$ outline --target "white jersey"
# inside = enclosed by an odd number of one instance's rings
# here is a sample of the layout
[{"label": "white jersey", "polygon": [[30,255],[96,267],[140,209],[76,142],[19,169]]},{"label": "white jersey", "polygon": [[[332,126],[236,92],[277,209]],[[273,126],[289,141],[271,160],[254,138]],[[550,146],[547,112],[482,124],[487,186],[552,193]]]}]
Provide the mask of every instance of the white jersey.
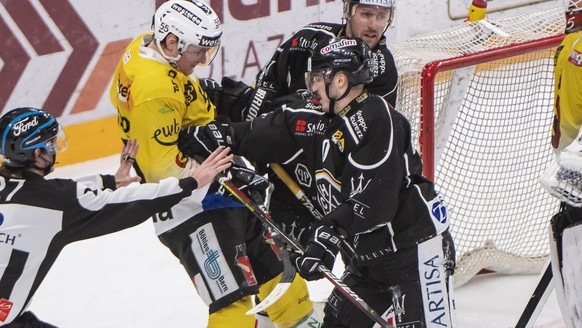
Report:
[{"label": "white jersey", "polygon": [[[126,187],[116,190],[114,177],[97,175],[83,183],[67,179],[45,179],[36,174],[25,179],[16,179],[0,177],[0,327],[9,324],[25,311],[32,297],[64,246],[72,242],[116,232],[136,225],[146,220],[153,214],[168,208],[192,193],[197,186],[196,180],[189,178],[179,180],[174,178],[163,180],[158,184],[145,184]],[[201,201],[207,190],[203,188],[195,191]]]}]

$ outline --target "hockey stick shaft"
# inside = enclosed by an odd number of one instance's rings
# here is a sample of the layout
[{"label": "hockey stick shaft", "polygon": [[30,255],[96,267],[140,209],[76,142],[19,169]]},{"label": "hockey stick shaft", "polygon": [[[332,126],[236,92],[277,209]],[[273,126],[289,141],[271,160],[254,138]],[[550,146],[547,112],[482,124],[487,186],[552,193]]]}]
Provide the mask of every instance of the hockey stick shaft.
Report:
[{"label": "hockey stick shaft", "polygon": [[532,294],[529,300],[515,326],[515,328],[531,328],[534,324],[549,296],[553,288],[553,276],[551,262],[548,261]]},{"label": "hockey stick shaft", "polygon": [[[240,202],[244,205],[260,220],[274,231],[292,247],[302,255],[304,251],[303,248],[295,241],[282,232],[273,221],[268,213],[263,210],[244,193],[237,188],[229,179],[223,176],[219,176],[218,182],[236,198]],[[331,271],[324,266],[320,264],[317,269],[341,292],[345,295],[347,299],[351,302],[369,317],[382,327],[387,328],[394,328],[393,326],[388,324],[385,320],[350,288],[344,284],[342,280],[334,275]]]},{"label": "hockey stick shaft", "polygon": [[[301,203],[312,215],[317,221],[323,219],[323,216],[317,209],[301,188],[285,170],[280,164],[275,163],[271,163],[270,166],[273,171],[283,182],[287,187]],[[348,242],[342,239],[342,246],[349,250],[351,256],[355,256],[355,251]]]},{"label": "hockey stick shaft", "polygon": [[294,195],[311,214],[314,218],[318,220],[323,219],[323,216],[317,209],[305,194],[299,186],[285,170],[278,163],[272,163],[268,165],[274,172],[283,182]]}]

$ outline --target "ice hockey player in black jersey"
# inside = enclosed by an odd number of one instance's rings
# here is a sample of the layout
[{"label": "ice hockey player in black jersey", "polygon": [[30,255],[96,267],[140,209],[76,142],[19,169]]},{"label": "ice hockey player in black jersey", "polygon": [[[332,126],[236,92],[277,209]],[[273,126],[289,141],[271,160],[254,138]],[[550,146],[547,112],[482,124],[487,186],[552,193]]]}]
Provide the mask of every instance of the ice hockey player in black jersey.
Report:
[{"label": "ice hockey player in black jersey", "polygon": [[157,184],[139,184],[125,186],[140,179],[129,175],[139,145],[130,140],[124,147],[119,169],[115,175],[97,175],[75,181],[67,179],[44,179],[52,171],[58,152],[66,149],[66,137],[61,127],[53,116],[39,109],[25,107],[13,109],[0,118],[0,152],[3,160],[0,170],[0,233],[3,241],[0,245],[0,327],[34,328],[56,327],[38,320],[27,308],[34,294],[64,247],[72,242],[113,233],[146,221],[149,217],[178,203],[186,196],[198,197],[200,202],[217,173],[229,167],[233,155],[227,155],[230,149],[218,149],[201,165],[190,170],[190,176],[182,179],[170,178],[161,181]]},{"label": "ice hockey player in black jersey", "polygon": [[[344,281],[393,326],[428,327],[452,327],[453,313],[449,291],[448,277],[454,269],[454,245],[448,229],[449,223],[445,205],[431,182],[422,175],[422,162],[412,143],[409,122],[382,98],[368,92],[363,86],[374,76],[372,56],[365,42],[356,38],[340,37],[328,40],[314,50],[306,78],[307,84],[315,97],[303,103],[288,105],[248,122],[226,124],[214,122],[203,128],[189,128],[182,130],[179,145],[184,154],[207,153],[220,145],[229,145],[235,153],[256,161],[282,163],[292,162],[298,155],[304,154],[306,170],[317,196],[317,201],[324,212],[324,218],[313,224],[305,254],[295,258],[297,269],[304,278],[310,280],[322,277],[316,268],[320,262],[331,269],[343,238],[355,251],[353,261],[347,266]],[[325,305],[324,325],[332,327],[373,327],[373,322],[335,289]]]},{"label": "ice hockey player in black jersey", "polygon": [[[226,77],[222,82],[222,87],[225,94],[218,94],[215,103],[219,114],[228,116],[234,121],[251,120],[259,115],[272,110],[270,103],[281,97],[288,96],[306,88],[304,75],[307,70],[307,64],[311,51],[331,38],[342,36],[357,37],[363,39],[371,49],[374,63],[374,80],[366,83],[367,91],[382,97],[394,107],[396,102],[398,73],[393,56],[387,46],[385,32],[394,20],[395,0],[343,0],[343,23],[316,22],[308,24],[300,29],[277,49],[270,60],[261,70],[256,77],[255,89],[251,89],[235,91],[239,87],[243,87],[242,83],[235,83]],[[216,89],[219,85],[215,82],[202,87]]]},{"label": "ice hockey player in black jersey", "polygon": [[[234,82],[226,77],[222,81],[222,86],[213,81],[202,81],[203,88],[217,90],[213,95],[218,114],[225,115],[235,122],[249,120],[274,109],[272,105],[285,103],[297,96],[296,92],[306,89],[305,74],[310,53],[317,46],[336,36],[349,36],[362,38],[371,49],[374,63],[374,79],[365,83],[366,90],[382,97],[392,106],[396,104],[398,75],[393,57],[387,46],[384,34],[394,19],[395,0],[343,0],[343,24],[319,22],[309,24],[300,29],[280,46],[269,61],[257,75],[255,88],[248,87],[242,82]],[[311,214],[295,197],[274,173],[269,171],[269,179],[275,186],[270,198],[269,209],[274,220],[281,225],[283,230],[291,234],[303,243],[307,242],[308,229],[313,218]],[[282,166],[298,185],[304,188],[308,197],[314,196],[308,192],[309,186],[300,154],[296,161]],[[267,163],[258,163],[257,167],[262,168]]]}]

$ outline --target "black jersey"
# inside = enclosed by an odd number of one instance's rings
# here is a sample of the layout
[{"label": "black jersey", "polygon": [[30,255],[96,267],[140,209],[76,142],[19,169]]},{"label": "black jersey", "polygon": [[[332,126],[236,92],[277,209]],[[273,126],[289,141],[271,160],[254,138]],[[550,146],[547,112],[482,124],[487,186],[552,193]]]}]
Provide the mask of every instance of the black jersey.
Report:
[{"label": "black jersey", "polygon": [[[163,180],[158,184],[146,184],[130,186],[116,190],[114,177],[109,175],[98,175],[78,182],[66,179],[45,179],[36,174],[26,179],[16,179],[0,177],[0,326],[9,324],[23,312],[64,246],[72,242],[116,232],[143,222],[155,213],[164,210],[177,203],[184,197],[191,195],[197,184],[193,178],[185,178],[180,180],[173,178]],[[206,192],[207,187],[194,191],[201,201]]]},{"label": "black jersey", "polygon": [[[279,47],[268,64],[257,74],[256,86],[271,92],[271,99],[291,94],[302,89],[306,89],[305,80],[305,74],[310,51],[314,49],[325,40],[339,36],[345,36],[345,25],[321,22],[307,25],[301,29]],[[378,44],[371,50],[376,69],[374,80],[364,86],[367,90],[386,99],[391,105],[395,106],[397,91],[397,85],[398,75],[393,56],[387,47],[385,36],[382,36]]]},{"label": "black jersey", "polygon": [[361,264],[373,262],[398,249],[412,247],[446,230],[449,224],[445,208],[432,183],[422,175],[422,162],[411,141],[411,130],[408,121],[379,97],[365,92],[350,103],[335,117],[320,111],[288,105],[260,117],[248,123],[233,123],[237,138],[235,152],[252,160],[267,162],[291,163],[300,156],[312,183],[308,191],[316,194],[317,202],[325,214],[325,219],[346,230],[354,245]]}]

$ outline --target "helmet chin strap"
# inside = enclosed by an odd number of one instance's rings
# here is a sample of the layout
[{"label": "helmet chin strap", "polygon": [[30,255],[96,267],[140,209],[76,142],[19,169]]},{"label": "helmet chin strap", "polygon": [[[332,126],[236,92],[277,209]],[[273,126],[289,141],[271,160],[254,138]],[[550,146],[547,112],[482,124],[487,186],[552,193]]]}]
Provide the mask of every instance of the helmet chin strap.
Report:
[{"label": "helmet chin strap", "polygon": [[42,153],[38,157],[47,163],[48,164],[44,167],[37,166],[35,162],[32,166],[32,168],[42,171],[44,173],[43,176],[45,176],[52,172],[53,172],[56,159],[56,154],[52,154],[52,160],[50,159],[45,158]]},{"label": "helmet chin strap", "polygon": [[330,96],[329,87],[332,83],[329,83],[325,85],[326,94],[328,98],[330,101],[328,113],[334,115],[335,115],[335,111],[334,109],[336,101],[338,101],[346,97],[350,91],[352,87],[352,86],[349,82],[346,90],[339,98],[335,99]]},{"label": "helmet chin strap", "polygon": [[174,57],[170,56],[168,56],[165,52],[163,47],[161,43],[158,39],[154,39],[154,41],[159,50],[160,55],[165,59],[166,59],[171,66],[179,70],[177,63],[177,62],[181,57],[182,55],[178,53],[178,55]]}]

